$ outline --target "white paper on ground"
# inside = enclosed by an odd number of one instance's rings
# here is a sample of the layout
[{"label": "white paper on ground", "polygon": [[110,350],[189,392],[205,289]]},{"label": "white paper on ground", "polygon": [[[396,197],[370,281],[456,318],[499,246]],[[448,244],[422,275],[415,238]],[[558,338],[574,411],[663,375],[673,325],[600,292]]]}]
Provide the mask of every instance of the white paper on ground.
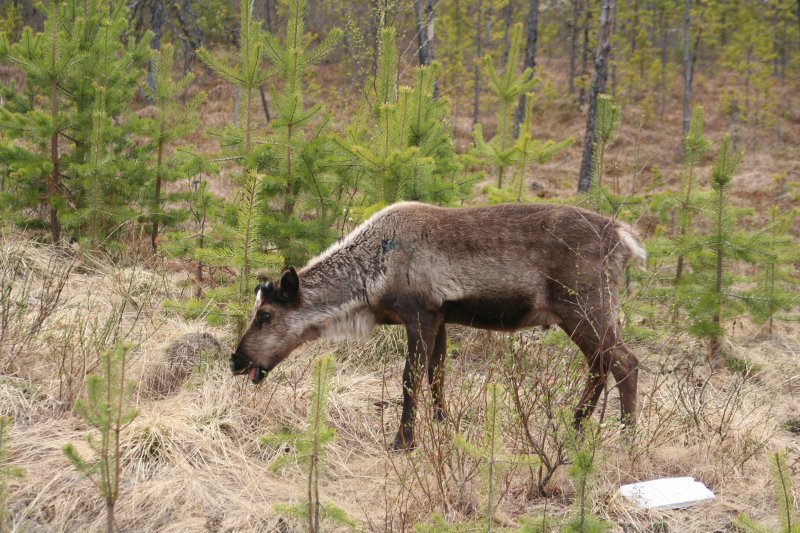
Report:
[{"label": "white paper on ground", "polygon": [[641,508],[650,509],[674,509],[688,507],[703,501],[712,499],[716,496],[703,483],[696,481],[691,477],[680,477],[676,478],[664,478],[621,486],[619,491],[624,497],[634,500]]}]

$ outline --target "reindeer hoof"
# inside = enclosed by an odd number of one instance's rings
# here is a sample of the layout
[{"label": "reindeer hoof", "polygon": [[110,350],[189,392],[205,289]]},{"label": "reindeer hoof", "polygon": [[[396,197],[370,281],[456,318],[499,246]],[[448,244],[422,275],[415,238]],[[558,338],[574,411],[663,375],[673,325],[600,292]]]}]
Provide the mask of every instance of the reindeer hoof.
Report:
[{"label": "reindeer hoof", "polygon": [[398,432],[391,446],[391,451],[402,452],[411,451],[416,448],[413,435],[405,435],[401,432]]}]

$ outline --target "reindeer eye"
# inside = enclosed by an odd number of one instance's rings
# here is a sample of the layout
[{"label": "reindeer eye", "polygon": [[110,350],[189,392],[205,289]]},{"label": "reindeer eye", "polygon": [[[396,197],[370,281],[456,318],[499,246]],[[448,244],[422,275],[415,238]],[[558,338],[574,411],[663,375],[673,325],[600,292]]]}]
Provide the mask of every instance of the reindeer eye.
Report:
[{"label": "reindeer eye", "polygon": [[272,316],[270,312],[266,311],[259,311],[257,315],[257,319],[260,324],[265,324],[270,322],[272,318]]}]

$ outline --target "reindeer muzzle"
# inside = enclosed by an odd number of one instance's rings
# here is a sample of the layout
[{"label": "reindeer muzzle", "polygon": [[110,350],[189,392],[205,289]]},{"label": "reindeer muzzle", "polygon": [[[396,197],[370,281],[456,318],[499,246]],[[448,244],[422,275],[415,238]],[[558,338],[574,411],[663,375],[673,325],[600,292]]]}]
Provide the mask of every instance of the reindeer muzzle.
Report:
[{"label": "reindeer muzzle", "polygon": [[267,375],[268,371],[254,364],[246,358],[238,354],[234,353],[229,360],[229,367],[234,375],[240,375],[247,374],[252,383],[257,384]]}]

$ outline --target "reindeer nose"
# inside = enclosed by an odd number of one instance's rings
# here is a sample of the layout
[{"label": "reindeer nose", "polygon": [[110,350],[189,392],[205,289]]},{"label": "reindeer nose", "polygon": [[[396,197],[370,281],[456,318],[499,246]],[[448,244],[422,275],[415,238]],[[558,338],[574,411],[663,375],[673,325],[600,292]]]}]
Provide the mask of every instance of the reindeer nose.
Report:
[{"label": "reindeer nose", "polygon": [[233,374],[240,374],[247,370],[250,366],[250,362],[247,358],[237,353],[233,353],[229,361],[229,366]]}]

